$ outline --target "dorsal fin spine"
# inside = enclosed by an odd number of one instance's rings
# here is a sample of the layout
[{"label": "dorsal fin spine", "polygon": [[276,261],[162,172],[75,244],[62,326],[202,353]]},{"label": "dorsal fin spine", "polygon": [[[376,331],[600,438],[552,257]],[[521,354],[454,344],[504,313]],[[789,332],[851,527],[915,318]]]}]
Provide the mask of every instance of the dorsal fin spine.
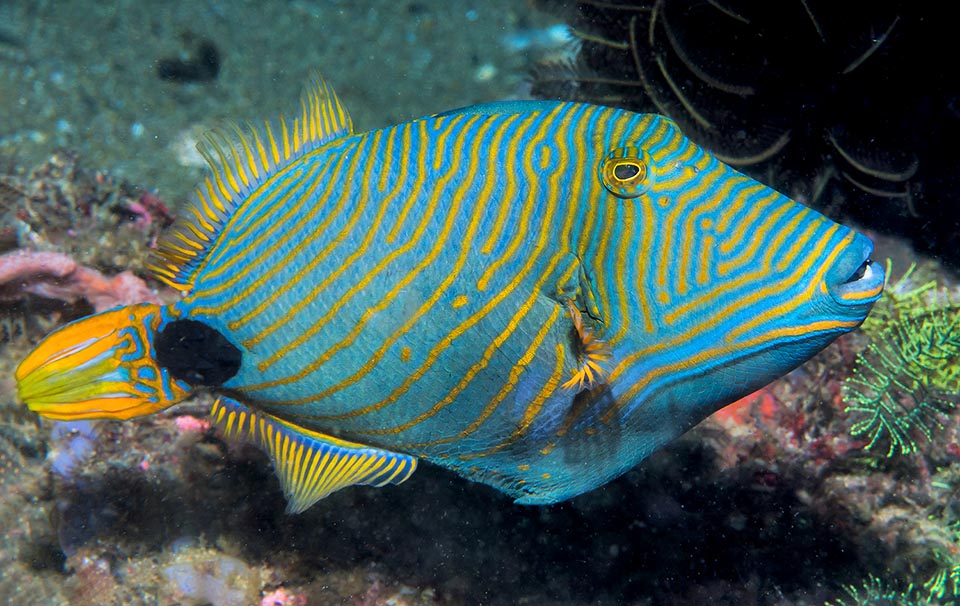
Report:
[{"label": "dorsal fin spine", "polygon": [[229,161],[222,147],[215,137],[215,131],[207,135],[208,142],[214,150],[219,159],[218,168],[218,172],[222,172],[226,176],[226,180],[230,187],[230,192],[224,191],[225,197],[229,200],[233,199],[235,193],[241,192],[241,188],[234,174],[236,168],[234,164]]},{"label": "dorsal fin spine", "polygon": [[314,103],[312,108],[313,116],[310,122],[310,134],[311,138],[317,138],[317,130],[320,124],[325,124],[325,122],[321,122],[320,119],[325,112],[317,111],[317,105],[318,104]]},{"label": "dorsal fin spine", "polygon": [[269,165],[270,165],[266,150],[264,147],[262,140],[258,131],[251,125],[247,123],[247,128],[249,132],[253,133],[255,147],[260,160],[260,164],[264,171],[264,173]]},{"label": "dorsal fin spine", "polygon": [[[316,123],[308,119],[308,108],[306,99],[301,99],[301,123],[303,130],[302,142],[314,138]],[[310,95],[310,100],[313,101],[313,94]]]},{"label": "dorsal fin spine", "polygon": [[[230,194],[223,180],[223,170],[217,170],[215,167],[212,172],[213,176],[213,181],[216,185],[217,189],[215,201],[220,202],[217,207],[223,207],[222,200],[230,200]],[[198,143],[197,147],[198,151],[211,168],[219,165],[217,161],[213,156],[207,144],[203,142]]]},{"label": "dorsal fin spine", "polygon": [[274,165],[278,164],[280,160],[280,155],[276,140],[269,122],[265,120],[264,124],[266,141],[267,141],[270,156]]},{"label": "dorsal fin spine", "polygon": [[217,215],[209,203],[205,196],[198,196],[199,205],[202,209],[195,206],[191,209],[192,215],[205,231],[210,232],[214,230],[213,224],[207,220],[207,216],[217,216]]},{"label": "dorsal fin spine", "polygon": [[193,276],[216,241],[224,226],[237,207],[243,203],[247,196],[276,170],[292,160],[332,140],[352,133],[351,121],[331,88],[318,76],[311,80],[302,98],[299,116],[289,122],[281,116],[279,131],[266,120],[261,130],[246,123],[246,131],[236,126],[232,129],[236,142],[219,132],[207,134],[197,146],[198,151],[212,170],[196,190],[196,202],[162,238],[149,266],[157,278],[175,288],[185,291],[192,287]]},{"label": "dorsal fin spine", "polygon": [[[243,184],[243,188],[248,188],[252,180],[247,174],[247,170],[244,166],[246,165],[252,171],[259,171],[250,153],[249,146],[244,135],[236,125],[232,128],[236,133],[240,142],[242,150],[238,148],[235,144],[231,149],[233,160],[232,166],[236,168],[240,180]],[[245,160],[241,158],[241,150],[245,156]]]},{"label": "dorsal fin spine", "polygon": [[281,115],[281,122],[280,122],[282,134],[283,146],[283,154],[280,160],[283,160],[287,158],[291,155],[290,148],[289,130],[287,125],[287,121]]},{"label": "dorsal fin spine", "polygon": [[211,218],[216,217],[221,218],[226,214],[227,210],[223,205],[214,183],[214,179],[207,177],[204,183],[207,189],[206,196],[204,193],[199,187],[197,191],[198,196],[204,199],[207,208],[211,202],[215,207],[217,211],[217,214],[211,215]]}]

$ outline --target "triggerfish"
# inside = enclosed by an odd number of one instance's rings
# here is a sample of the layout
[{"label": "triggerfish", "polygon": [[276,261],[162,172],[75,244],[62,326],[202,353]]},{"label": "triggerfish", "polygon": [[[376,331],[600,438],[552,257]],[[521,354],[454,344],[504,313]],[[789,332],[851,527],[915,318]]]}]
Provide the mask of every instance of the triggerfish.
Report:
[{"label": "triggerfish", "polygon": [[296,118],[211,136],[199,147],[212,168],[192,208],[161,240],[151,266],[154,276],[182,292],[177,303],[121,307],[75,321],[48,335],[17,369],[18,395],[30,409],[52,419],[125,419],[160,411],[205,388],[217,396],[211,415],[227,434],[243,436],[264,447],[272,459],[292,511],[300,512],[333,491],[354,484],[378,486],[403,482],[423,459],[499,489],[524,504],[549,504],[578,495],[612,480],[719,408],[787,373],[863,320],[884,286],[883,270],[871,259],[872,241],[727,166],[689,140],[665,117],[585,104],[545,101],[512,101],[477,105],[359,134],[329,86],[318,78],[309,85]]}]

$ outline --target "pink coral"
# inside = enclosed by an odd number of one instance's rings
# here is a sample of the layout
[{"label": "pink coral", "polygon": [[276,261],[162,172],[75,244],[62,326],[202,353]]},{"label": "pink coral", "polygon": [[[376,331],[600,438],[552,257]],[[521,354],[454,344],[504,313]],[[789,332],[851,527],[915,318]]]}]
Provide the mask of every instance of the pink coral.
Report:
[{"label": "pink coral", "polygon": [[289,592],[284,587],[280,587],[272,591],[263,595],[260,606],[306,606],[306,598],[301,594]]},{"label": "pink coral", "polygon": [[211,426],[209,421],[189,415],[177,416],[174,422],[178,430],[185,433],[203,433],[209,430]]},{"label": "pink coral", "polygon": [[134,217],[134,222],[137,227],[144,231],[148,231],[155,221],[163,227],[173,223],[174,217],[172,213],[157,195],[145,190],[137,201],[127,201],[126,208]]},{"label": "pink coral", "polygon": [[111,278],[94,269],[82,266],[66,254],[54,252],[18,250],[0,256],[0,300],[16,300],[26,293],[73,303],[79,299],[87,299],[97,312],[118,306],[144,302],[162,303],[158,296],[142,280],[127,270]]}]

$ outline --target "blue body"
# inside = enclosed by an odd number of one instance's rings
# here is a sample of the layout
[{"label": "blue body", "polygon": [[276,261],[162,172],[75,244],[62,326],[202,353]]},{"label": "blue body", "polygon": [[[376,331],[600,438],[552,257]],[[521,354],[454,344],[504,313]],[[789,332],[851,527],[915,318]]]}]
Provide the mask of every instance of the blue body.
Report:
[{"label": "blue body", "polygon": [[[215,170],[199,190],[197,207],[164,238],[154,272],[186,296],[170,307],[139,305],[92,316],[52,333],[17,369],[20,396],[32,409],[54,418],[129,418],[161,410],[206,385],[220,395],[212,416],[230,432],[246,434],[268,448],[294,511],[301,511],[332,491],[353,484],[381,485],[403,481],[423,458],[500,489],[524,503],[551,503],[585,492],[619,475],[714,411],[781,376],[863,321],[883,287],[883,271],[870,260],[871,241],[726,166],[690,141],[666,118],[583,104],[516,101],[478,106],[355,135],[344,110],[323,82],[307,94],[297,121],[246,135],[238,143],[203,149]],[[180,365],[179,354],[193,354],[203,368]],[[182,347],[199,330],[198,353]]]},{"label": "blue body", "polygon": [[[226,384],[241,401],[300,426],[390,450],[413,454],[499,487],[527,502],[551,502],[586,491],[616,476],[723,405],[785,373],[862,320],[873,299],[844,302],[818,291],[821,284],[844,281],[870,255],[870,241],[723,165],[681,135],[668,119],[591,106],[540,102],[520,113],[498,103],[339,139],[292,162],[254,191],[238,209],[195,276],[195,290],[177,307],[180,313],[218,328],[244,350],[242,370]],[[592,314],[611,355],[609,380],[591,390],[560,389],[578,360],[567,297]],[[639,198],[621,199],[605,189],[595,172],[609,149],[641,148],[651,164],[651,185]]]}]

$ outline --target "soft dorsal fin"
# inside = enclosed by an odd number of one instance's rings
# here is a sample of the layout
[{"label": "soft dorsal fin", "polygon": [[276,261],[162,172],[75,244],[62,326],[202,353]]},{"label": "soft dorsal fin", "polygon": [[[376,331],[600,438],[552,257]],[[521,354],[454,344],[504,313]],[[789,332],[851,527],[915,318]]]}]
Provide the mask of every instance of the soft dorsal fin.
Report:
[{"label": "soft dorsal fin", "polygon": [[300,513],[335,491],[353,485],[367,485],[377,487],[404,482],[417,467],[417,459],[408,455],[396,453],[342,440],[302,428],[262,412],[255,411],[232,399],[220,395],[214,404],[210,414],[215,424],[222,426],[227,436],[235,435],[250,439],[266,450],[272,460],[288,503],[287,512]]},{"label": "soft dorsal fin", "polygon": [[158,279],[181,291],[190,290],[195,271],[213,245],[227,220],[248,195],[279,167],[330,141],[353,133],[350,118],[332,89],[320,76],[316,75],[309,81],[301,98],[301,115],[290,122],[281,116],[278,127],[267,122],[259,129],[248,125],[246,132],[235,127],[235,140],[230,140],[221,133],[208,133],[205,141],[198,144],[198,149],[209,165],[210,173],[197,189],[195,205],[184,212],[177,221],[162,237],[148,266]]}]

